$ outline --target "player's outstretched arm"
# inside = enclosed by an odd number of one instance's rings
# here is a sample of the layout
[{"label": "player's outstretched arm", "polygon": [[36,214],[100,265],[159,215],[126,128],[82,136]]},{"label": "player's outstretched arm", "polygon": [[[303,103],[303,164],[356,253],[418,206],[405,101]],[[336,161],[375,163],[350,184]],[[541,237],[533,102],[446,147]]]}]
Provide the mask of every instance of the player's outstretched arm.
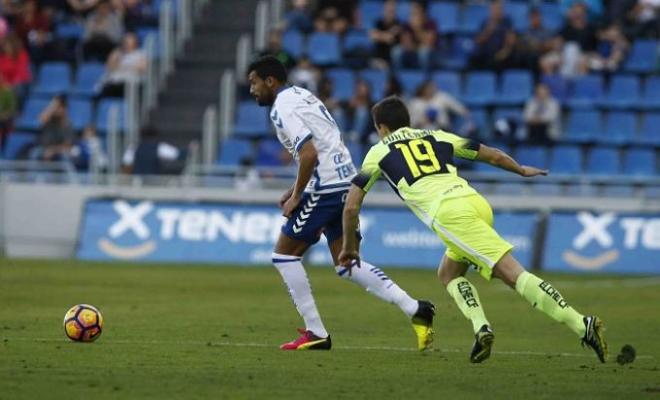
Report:
[{"label": "player's outstretched arm", "polygon": [[532,177],[540,175],[547,176],[549,171],[530,166],[522,166],[514,159],[509,155],[498,149],[481,144],[478,151],[477,160],[488,163],[494,166],[517,174],[524,177]]},{"label": "player's outstretched arm", "polygon": [[290,197],[286,200],[282,206],[282,212],[285,217],[289,218],[300,202],[304,190],[312,176],[313,172],[318,160],[318,154],[316,149],[311,140],[307,140],[298,151],[299,159],[299,163],[296,180],[291,193]]},{"label": "player's outstretched arm", "polygon": [[358,228],[360,210],[366,193],[358,185],[353,184],[350,189],[344,206],[342,223],[343,225],[343,241],[342,250],[339,256],[339,261],[341,265],[349,269],[349,275],[354,261],[358,262],[357,266],[359,267],[359,257],[358,242],[356,232]]}]

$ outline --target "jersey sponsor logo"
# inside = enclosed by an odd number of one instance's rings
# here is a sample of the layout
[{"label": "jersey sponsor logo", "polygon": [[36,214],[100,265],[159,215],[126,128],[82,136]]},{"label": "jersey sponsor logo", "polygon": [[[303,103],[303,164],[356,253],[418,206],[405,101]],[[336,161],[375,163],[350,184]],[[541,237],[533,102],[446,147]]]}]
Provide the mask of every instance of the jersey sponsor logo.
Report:
[{"label": "jersey sponsor logo", "polygon": [[270,117],[271,119],[278,128],[283,129],[283,125],[282,120],[278,115],[278,114],[277,110],[273,110]]}]

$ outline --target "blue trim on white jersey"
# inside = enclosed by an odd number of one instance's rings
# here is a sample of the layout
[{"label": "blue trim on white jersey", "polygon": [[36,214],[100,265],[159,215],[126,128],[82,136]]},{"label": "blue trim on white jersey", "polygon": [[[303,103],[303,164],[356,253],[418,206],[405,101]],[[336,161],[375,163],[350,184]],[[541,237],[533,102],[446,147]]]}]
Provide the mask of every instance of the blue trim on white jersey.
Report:
[{"label": "blue trim on white jersey", "polygon": [[312,139],[313,135],[312,132],[309,132],[302,140],[301,139],[297,145],[296,144],[295,151],[298,153],[303,144],[305,144],[308,140]]}]

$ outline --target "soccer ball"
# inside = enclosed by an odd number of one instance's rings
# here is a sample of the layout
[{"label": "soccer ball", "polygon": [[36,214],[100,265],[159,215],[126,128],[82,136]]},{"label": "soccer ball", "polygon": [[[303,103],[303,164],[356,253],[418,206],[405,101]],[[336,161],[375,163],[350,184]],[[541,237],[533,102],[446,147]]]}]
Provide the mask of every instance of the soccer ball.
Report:
[{"label": "soccer ball", "polygon": [[101,335],[103,326],[103,318],[99,310],[93,306],[85,304],[80,304],[74,306],[67,311],[64,318],[64,328],[66,336],[73,341],[84,342],[93,342]]}]

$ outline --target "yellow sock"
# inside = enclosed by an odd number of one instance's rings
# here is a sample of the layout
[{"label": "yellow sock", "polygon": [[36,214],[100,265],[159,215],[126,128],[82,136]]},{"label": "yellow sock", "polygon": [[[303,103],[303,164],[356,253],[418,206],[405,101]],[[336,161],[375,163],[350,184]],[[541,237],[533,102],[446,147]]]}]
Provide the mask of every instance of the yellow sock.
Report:
[{"label": "yellow sock", "polygon": [[459,277],[451,281],[446,288],[465,317],[472,322],[475,334],[483,325],[490,325],[486,318],[476,289],[468,280],[463,277]]},{"label": "yellow sock", "polygon": [[555,320],[565,324],[580,337],[583,337],[585,333],[585,328],[582,315],[569,306],[559,292],[548,282],[544,281],[533,274],[525,271],[518,278],[516,282],[516,291],[530,303],[533,307],[538,309]]}]

